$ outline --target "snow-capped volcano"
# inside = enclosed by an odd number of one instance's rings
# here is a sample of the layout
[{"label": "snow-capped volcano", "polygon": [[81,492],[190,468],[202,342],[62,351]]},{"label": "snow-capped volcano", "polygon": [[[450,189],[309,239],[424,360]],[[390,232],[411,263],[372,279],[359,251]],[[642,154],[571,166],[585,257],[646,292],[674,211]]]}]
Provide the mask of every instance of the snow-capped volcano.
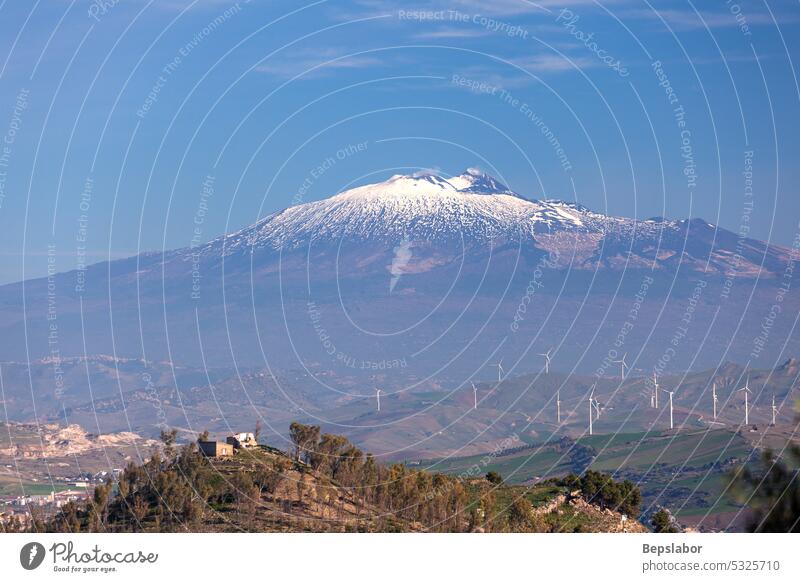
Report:
[{"label": "snow-capped volcano", "polygon": [[[243,230],[213,240],[199,251],[209,259],[255,253],[267,260],[265,255],[356,248],[358,254],[389,252],[398,245],[415,246],[414,260],[423,263],[422,271],[460,259],[465,253],[482,255],[494,249],[515,248],[534,260],[546,252],[556,256],[549,263],[572,269],[610,268],[683,269],[724,274],[735,269],[738,276],[768,275],[787,260],[785,250],[750,240],[741,241],[733,234],[701,220],[636,219],[603,215],[576,203],[528,198],[515,192],[493,177],[472,168],[450,178],[428,172],[409,175],[395,175],[383,182],[356,187],[323,200],[297,205],[270,215]],[[356,270],[366,263],[356,258],[352,264]]]},{"label": "snow-capped volcano", "polygon": [[[772,305],[778,285],[789,275],[797,279],[792,250],[743,237],[699,219],[665,220],[606,216],[576,204],[518,194],[495,178],[472,169],[451,178],[429,173],[398,176],[278,211],[241,230],[198,246],[95,265],[80,274],[85,282],[83,295],[75,295],[77,272],[57,276],[59,331],[63,356],[103,352],[115,344],[118,355],[153,358],[228,365],[231,358],[253,363],[276,357],[282,366],[297,366],[296,359],[366,371],[405,358],[409,374],[421,377],[453,358],[462,360],[446,369],[473,372],[470,366],[502,345],[504,350],[565,337],[560,353],[584,359],[587,345],[602,360],[631,315],[659,326],[655,337],[643,322],[627,340],[630,347],[646,343],[645,358],[655,363],[674,333],[672,322],[681,321],[692,303],[693,336],[682,343],[682,365],[689,365],[702,346],[706,363],[734,352],[746,360],[764,313],[751,308],[739,334],[737,326],[748,305]],[[48,304],[47,279],[0,287],[0,330],[7,359],[49,355],[47,319],[21,309],[23,292],[31,306]],[[719,318],[727,326],[715,331],[715,339],[737,335],[737,341],[710,345],[702,335],[723,307],[735,316]],[[787,317],[770,337],[787,339],[793,332]],[[785,312],[797,312],[798,300],[792,296],[783,303]],[[26,326],[20,324],[19,312],[26,313]],[[580,365],[594,368],[595,357]],[[34,340],[41,353],[29,347]]]},{"label": "snow-capped volcano", "polygon": [[320,201],[297,205],[273,214],[238,232],[216,240],[208,250],[228,254],[244,248],[289,250],[315,242],[356,243],[364,241],[381,241],[392,244],[409,237],[436,243],[459,242],[493,242],[534,240],[535,233],[560,229],[600,232],[610,223],[608,219],[574,204],[556,201],[530,200],[514,192],[498,180],[471,167],[460,175],[448,178],[431,173],[408,175],[395,175],[383,182],[357,187]]}]

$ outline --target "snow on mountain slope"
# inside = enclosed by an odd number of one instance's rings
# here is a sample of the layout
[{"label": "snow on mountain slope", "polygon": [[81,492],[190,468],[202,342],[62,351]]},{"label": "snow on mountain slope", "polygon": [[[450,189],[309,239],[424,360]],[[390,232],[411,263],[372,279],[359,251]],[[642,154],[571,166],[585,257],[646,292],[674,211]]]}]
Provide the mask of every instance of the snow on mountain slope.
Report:
[{"label": "snow on mountain slope", "polygon": [[528,200],[512,191],[495,179],[470,168],[461,175],[448,179],[431,174],[408,176],[396,175],[384,182],[355,188],[321,201],[298,205],[276,213],[239,232],[213,241],[211,250],[218,253],[223,245],[226,255],[245,247],[266,248],[287,250],[305,245],[311,241],[343,243],[370,240],[395,244],[407,237],[434,242],[487,242],[501,240],[532,239],[537,230],[562,229],[601,232],[609,219],[570,203]]}]

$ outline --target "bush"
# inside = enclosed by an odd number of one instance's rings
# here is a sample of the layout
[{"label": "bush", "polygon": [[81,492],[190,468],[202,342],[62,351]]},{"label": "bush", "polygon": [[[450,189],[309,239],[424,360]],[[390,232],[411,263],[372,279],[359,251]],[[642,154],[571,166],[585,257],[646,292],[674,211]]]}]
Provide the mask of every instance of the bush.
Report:
[{"label": "bush", "polygon": [[589,470],[580,478],[580,486],[584,499],[588,502],[604,508],[612,509],[633,517],[638,516],[641,502],[641,493],[638,487],[628,480],[620,482],[615,481],[609,476],[599,472]]},{"label": "bush", "polygon": [[503,483],[503,479],[500,473],[493,471],[489,471],[486,475],[486,480],[490,482],[491,484],[495,485],[499,485]]},{"label": "bush", "polygon": [[678,529],[675,525],[674,519],[669,511],[663,508],[652,515],[651,524],[654,532],[659,533],[678,533]]}]

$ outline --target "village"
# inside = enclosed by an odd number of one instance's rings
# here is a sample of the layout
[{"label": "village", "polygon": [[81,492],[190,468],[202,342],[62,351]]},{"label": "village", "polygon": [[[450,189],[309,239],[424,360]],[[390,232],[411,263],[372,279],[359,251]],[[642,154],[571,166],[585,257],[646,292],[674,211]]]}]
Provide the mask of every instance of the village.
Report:
[{"label": "village", "polygon": [[[121,473],[119,468],[111,471],[100,471],[96,473],[85,473],[70,477],[53,477],[49,483],[44,481],[18,485],[22,490],[22,494],[0,495],[0,524],[4,524],[14,519],[23,526],[27,526],[31,521],[33,511],[37,512],[37,516],[45,517],[53,515],[59,508],[72,501],[83,501],[91,497],[95,486],[109,480],[116,481]],[[48,489],[50,492],[41,492]]]},{"label": "village", "polygon": [[[0,495],[0,524],[4,525],[14,521],[23,528],[29,527],[35,513],[37,518],[44,519],[52,517],[67,503],[84,501],[92,497],[96,486],[110,482],[115,485],[114,494],[117,490],[116,484],[123,470],[119,468],[92,473],[86,472],[68,476],[52,476],[48,479],[32,478],[25,484],[21,483],[17,486],[22,491],[18,494]],[[237,450],[257,448],[258,444],[255,434],[251,432],[239,432],[229,436],[224,440],[198,440],[198,449],[199,453],[211,458],[232,457]],[[13,470],[14,465],[6,464],[5,470]]]}]

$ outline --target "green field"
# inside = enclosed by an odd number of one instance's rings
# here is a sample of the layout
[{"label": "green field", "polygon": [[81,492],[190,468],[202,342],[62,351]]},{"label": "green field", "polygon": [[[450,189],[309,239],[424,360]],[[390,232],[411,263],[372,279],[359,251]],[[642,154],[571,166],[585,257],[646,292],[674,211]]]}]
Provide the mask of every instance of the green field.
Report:
[{"label": "green field", "polygon": [[741,507],[735,502],[727,488],[733,468],[746,461],[751,452],[751,447],[741,435],[727,430],[704,431],[681,433],[659,433],[628,435],[636,438],[599,440],[592,444],[598,454],[591,467],[596,470],[623,475],[639,484],[644,496],[644,507],[665,505],[675,512],[678,517],[687,517],[736,511]]},{"label": "green field", "polygon": [[[631,438],[621,438],[634,435],[618,435],[610,444],[597,441],[590,443],[599,453],[591,468],[601,471],[617,471],[623,469],[639,471],[648,471],[661,465],[680,467],[700,467],[717,462],[722,462],[734,458],[743,460],[750,454],[750,448],[742,437],[735,433],[722,430],[715,430],[673,435],[668,434],[652,433],[649,437]],[[577,441],[585,445],[589,439],[581,439]]]},{"label": "green field", "polygon": [[697,492],[682,499],[680,503],[672,502],[674,508],[678,517],[700,516],[709,513],[729,512],[738,510],[740,506],[733,500],[728,490],[728,485],[730,481],[730,476],[722,473],[716,473],[706,476],[690,477],[673,481],[670,487],[675,488],[688,488],[694,491],[697,487]]},{"label": "green field", "polygon": [[481,475],[491,471],[495,471],[501,474],[508,483],[512,484],[527,482],[535,477],[544,478],[566,474],[570,472],[570,456],[549,448],[540,449],[535,446],[515,453],[501,456],[493,456],[489,454],[464,457],[457,457],[429,462],[423,462],[420,467],[431,471],[444,473],[453,475],[466,474],[473,476]]},{"label": "green field", "polygon": [[[577,439],[575,443],[589,453],[590,469],[612,474],[619,479],[629,479],[639,486],[643,495],[643,509],[664,505],[683,517],[734,512],[740,508],[727,489],[734,468],[747,460],[751,453],[751,446],[740,434],[725,430],[701,430],[680,433],[658,432],[642,432],[596,435]],[[530,482],[534,477],[545,478],[565,475],[580,469],[580,462],[552,443],[545,446],[536,444],[503,456],[479,455],[422,462],[421,467],[432,471],[458,475],[473,469],[472,476],[497,470],[510,485]]]},{"label": "green field", "polygon": [[54,491],[57,492],[70,489],[69,485],[58,483],[52,484],[37,482],[22,482],[10,480],[0,481],[0,495],[4,496],[35,495],[47,495]]}]

